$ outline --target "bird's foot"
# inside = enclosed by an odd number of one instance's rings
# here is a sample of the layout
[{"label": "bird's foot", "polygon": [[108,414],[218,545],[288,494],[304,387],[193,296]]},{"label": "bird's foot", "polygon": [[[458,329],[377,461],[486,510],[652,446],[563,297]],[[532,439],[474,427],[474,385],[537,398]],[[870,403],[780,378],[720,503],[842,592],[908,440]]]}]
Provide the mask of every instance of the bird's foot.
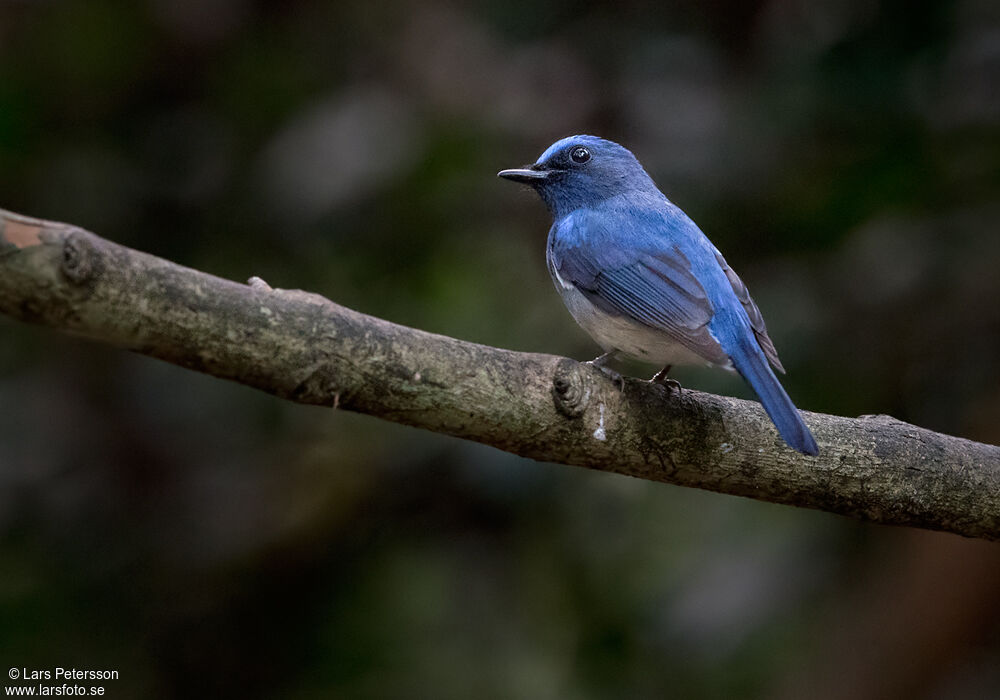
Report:
[{"label": "bird's foot", "polygon": [[616,351],[609,351],[592,360],[583,363],[591,366],[599,370],[613,381],[618,387],[621,392],[625,387],[625,381],[623,376],[618,372],[606,366],[606,363],[613,359],[616,355]]},{"label": "bird's foot", "polygon": [[650,383],[655,383],[666,387],[670,391],[676,390],[680,393],[682,390],[682,385],[676,380],[668,377],[668,374],[672,367],[672,365],[667,365],[653,376],[650,380]]}]

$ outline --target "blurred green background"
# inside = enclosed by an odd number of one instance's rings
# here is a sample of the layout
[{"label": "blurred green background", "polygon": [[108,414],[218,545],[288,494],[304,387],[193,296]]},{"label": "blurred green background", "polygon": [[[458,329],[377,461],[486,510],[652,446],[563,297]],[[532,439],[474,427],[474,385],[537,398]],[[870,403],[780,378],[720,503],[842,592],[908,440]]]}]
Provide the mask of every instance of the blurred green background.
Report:
[{"label": "blurred green background", "polygon": [[[259,275],[276,287],[309,289],[365,313],[471,341],[588,359],[598,350],[566,313],[543,266],[547,214],[532,192],[495,179],[496,170],[533,161],[552,140],[576,132],[601,134],[630,146],[667,194],[699,223],[753,290],[788,372],[785,385],[802,409],[847,415],[886,413],[929,428],[997,444],[1000,432],[1000,5],[989,0],[912,3],[898,1],[440,2],[0,0],[0,207],[74,223],[115,241],[235,280]],[[519,459],[494,450],[352,414],[291,405],[240,386],[0,318],[0,665],[33,668],[113,668],[122,679],[105,683],[109,697],[382,698],[1000,698],[1000,547],[946,535],[862,525],[843,518]],[[679,371],[686,385],[747,397],[742,382],[723,373]]]}]

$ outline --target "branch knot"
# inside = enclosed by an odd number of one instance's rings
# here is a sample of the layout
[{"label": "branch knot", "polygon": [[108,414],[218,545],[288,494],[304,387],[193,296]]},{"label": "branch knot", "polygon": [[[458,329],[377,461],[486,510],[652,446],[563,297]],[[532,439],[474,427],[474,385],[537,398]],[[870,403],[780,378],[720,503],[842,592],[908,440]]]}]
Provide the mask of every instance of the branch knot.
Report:
[{"label": "branch knot", "polygon": [[561,413],[569,418],[577,418],[584,413],[590,400],[591,394],[590,385],[584,373],[580,368],[580,364],[565,357],[557,365],[554,372],[552,393],[556,409]]},{"label": "branch knot", "polygon": [[92,280],[96,275],[99,266],[98,262],[99,256],[95,250],[92,242],[83,230],[76,228],[66,235],[63,245],[61,270],[69,280],[78,285],[82,285]]}]

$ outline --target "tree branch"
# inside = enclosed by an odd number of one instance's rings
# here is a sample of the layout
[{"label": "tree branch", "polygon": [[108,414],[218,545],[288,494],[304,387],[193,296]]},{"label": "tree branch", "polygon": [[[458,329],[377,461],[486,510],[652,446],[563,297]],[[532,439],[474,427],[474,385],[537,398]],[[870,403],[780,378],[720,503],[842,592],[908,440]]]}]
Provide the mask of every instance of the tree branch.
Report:
[{"label": "tree branch", "polygon": [[526,457],[615,472],[641,478],[833,512],[878,523],[916,526],[1000,541],[1000,448],[931,432],[881,415],[854,419],[806,412],[805,416],[821,447],[819,458],[805,457],[784,446],[758,403],[686,390],[680,393],[630,378],[622,392],[600,372],[566,358],[493,348],[412,329],[352,311],[313,294],[231,282],[120,246],[73,226],[39,220],[0,210],[0,313],[148,355],[191,369],[233,380],[299,403],[338,407],[479,442]]}]

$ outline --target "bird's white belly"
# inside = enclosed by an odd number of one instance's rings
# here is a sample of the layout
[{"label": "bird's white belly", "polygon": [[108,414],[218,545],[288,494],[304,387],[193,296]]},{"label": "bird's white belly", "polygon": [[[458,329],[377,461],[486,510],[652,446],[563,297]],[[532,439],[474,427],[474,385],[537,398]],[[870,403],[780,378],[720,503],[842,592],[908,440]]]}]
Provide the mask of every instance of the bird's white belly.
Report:
[{"label": "bird's white belly", "polygon": [[606,351],[616,350],[633,358],[656,365],[691,365],[712,366],[713,364],[672,339],[667,333],[622,316],[608,314],[594,305],[576,288],[558,279],[561,295],[568,309],[578,324]]}]

